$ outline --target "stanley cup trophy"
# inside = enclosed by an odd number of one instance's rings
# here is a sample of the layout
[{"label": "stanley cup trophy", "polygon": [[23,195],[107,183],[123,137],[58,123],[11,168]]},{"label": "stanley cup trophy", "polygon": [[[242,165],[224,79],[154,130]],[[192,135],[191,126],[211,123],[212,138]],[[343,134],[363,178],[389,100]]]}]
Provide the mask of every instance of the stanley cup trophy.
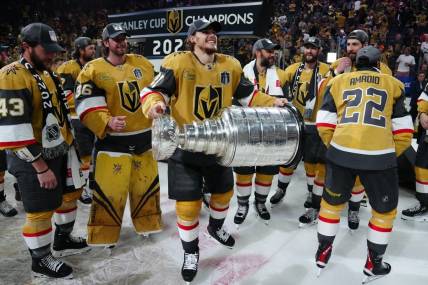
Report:
[{"label": "stanley cup trophy", "polygon": [[154,158],[158,160],[165,160],[172,156],[177,147],[192,152],[200,152],[217,156],[219,165],[233,167],[238,166],[295,165],[301,160],[302,150],[303,120],[295,107],[287,104],[284,108],[272,107],[254,108],[232,107],[225,109],[219,118],[208,119],[179,127],[171,117],[166,115],[154,120],[152,128],[152,147]]}]

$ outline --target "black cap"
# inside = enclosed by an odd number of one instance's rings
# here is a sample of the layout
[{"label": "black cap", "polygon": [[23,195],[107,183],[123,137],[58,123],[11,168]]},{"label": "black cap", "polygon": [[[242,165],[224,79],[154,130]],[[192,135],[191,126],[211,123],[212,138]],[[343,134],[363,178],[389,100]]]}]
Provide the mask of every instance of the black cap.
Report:
[{"label": "black cap", "polygon": [[41,23],[31,23],[23,28],[21,31],[21,38],[23,42],[33,43],[37,43],[41,45],[47,52],[60,52],[65,51],[58,43],[57,37],[55,31],[49,26],[45,24]]},{"label": "black cap", "polygon": [[77,37],[79,38],[75,39],[74,44],[75,49],[83,49],[87,46],[92,44],[92,40],[88,37]]},{"label": "black cap", "polygon": [[347,38],[350,39],[355,39],[361,42],[363,45],[368,42],[369,38],[367,33],[363,30],[352,30],[354,31],[350,32]]},{"label": "black cap", "polygon": [[124,29],[120,23],[110,23],[103,29],[102,34],[102,40],[106,40],[109,38],[114,38],[122,34],[129,36],[125,29]]},{"label": "black cap", "polygon": [[356,65],[359,66],[365,66],[366,64],[370,66],[376,66],[379,60],[381,54],[379,50],[376,48],[372,46],[367,46],[362,48],[357,52],[356,59]]},{"label": "black cap", "polygon": [[210,22],[204,18],[200,18],[202,19],[195,20],[189,27],[188,32],[188,36],[194,35],[197,31],[201,31],[206,30],[210,28],[214,30],[217,33],[221,31],[221,25],[219,22],[215,21]]},{"label": "black cap", "polygon": [[278,44],[273,43],[272,41],[266,38],[264,38],[256,41],[253,45],[253,53],[254,55],[255,51],[263,49],[268,50],[276,50],[280,49],[280,45]]},{"label": "black cap", "polygon": [[321,42],[319,38],[315,37],[311,37],[307,38],[304,42],[303,46],[312,46],[319,49],[321,46]]}]

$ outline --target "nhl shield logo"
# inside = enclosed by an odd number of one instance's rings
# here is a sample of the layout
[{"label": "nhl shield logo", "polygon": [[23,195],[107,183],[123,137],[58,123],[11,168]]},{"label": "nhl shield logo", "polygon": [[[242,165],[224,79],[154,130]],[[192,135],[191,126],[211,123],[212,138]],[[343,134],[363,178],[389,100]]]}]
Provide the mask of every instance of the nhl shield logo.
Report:
[{"label": "nhl shield logo", "polygon": [[221,73],[220,76],[220,82],[224,85],[225,85],[229,84],[230,80],[230,73],[225,71]]},{"label": "nhl shield logo", "polygon": [[174,34],[179,32],[182,30],[183,26],[183,10],[178,10],[174,9],[172,10],[168,10],[167,13],[166,17],[167,19],[167,29],[169,32]]}]

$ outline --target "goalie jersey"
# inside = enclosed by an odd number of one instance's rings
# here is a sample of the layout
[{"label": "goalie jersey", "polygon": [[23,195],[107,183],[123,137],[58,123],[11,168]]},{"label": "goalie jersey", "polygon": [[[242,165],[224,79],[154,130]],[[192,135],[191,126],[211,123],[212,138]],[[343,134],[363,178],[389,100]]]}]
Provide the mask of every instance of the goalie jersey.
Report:
[{"label": "goalie jersey", "polygon": [[161,99],[170,104],[171,110],[171,114],[179,125],[186,124],[196,121],[201,121],[207,118],[212,118],[219,115],[221,110],[232,105],[232,98],[237,99],[242,106],[273,106],[275,98],[257,91],[254,85],[247,79],[243,75],[242,69],[239,62],[234,58],[227,55],[220,54],[216,54],[215,63],[206,65],[202,64],[192,52],[187,51],[173,53],[165,58],[161,68],[160,72],[148,88],[145,88],[141,94],[141,101],[143,105],[143,111],[146,115],[153,104]]},{"label": "goalie jersey", "polygon": [[69,107],[70,113],[72,119],[78,119],[75,109],[74,95],[75,83],[78,76],[82,69],[82,67],[79,61],[75,59],[67,61],[57,68],[57,72],[61,77],[64,90],[67,101]]},{"label": "goalie jersey", "polygon": [[327,86],[321,108],[318,112],[316,122],[319,134],[323,141],[328,147],[327,156],[328,160],[338,165],[357,169],[380,170],[396,167],[396,157],[410,146],[413,132],[413,126],[411,118],[404,106],[404,84],[391,76],[372,70],[365,70],[341,74],[330,80]]},{"label": "goalie jersey", "polygon": [[[3,67],[0,71],[0,149],[12,149],[16,150],[21,148],[28,147],[32,153],[38,153],[41,149],[43,121],[43,110],[41,93],[36,81],[31,73],[20,62],[15,62]],[[63,112],[59,102],[60,96],[53,80],[47,72],[42,72],[38,71],[38,73],[48,89],[50,94],[55,116],[58,121],[61,133],[66,143],[70,146],[73,140],[73,136],[67,124],[67,115]]]},{"label": "goalie jersey", "polygon": [[[104,58],[99,58],[87,63],[78,77],[75,93],[76,107],[76,111],[82,123],[92,131],[98,138],[95,147],[98,150],[103,150],[133,153],[137,154],[142,153],[151,148],[151,120],[147,119],[141,111],[141,104],[139,98],[140,91],[152,81],[154,76],[154,72],[152,64],[143,56],[131,54],[127,54],[125,64],[114,66]],[[123,132],[114,132],[108,128],[108,122],[112,116],[126,116],[126,127]]]}]

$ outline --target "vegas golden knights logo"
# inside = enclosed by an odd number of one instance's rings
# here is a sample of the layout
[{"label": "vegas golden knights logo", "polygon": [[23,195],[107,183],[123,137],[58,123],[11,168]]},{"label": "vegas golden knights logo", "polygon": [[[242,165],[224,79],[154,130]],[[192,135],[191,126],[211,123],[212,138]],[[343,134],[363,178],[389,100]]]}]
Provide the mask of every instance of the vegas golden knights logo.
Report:
[{"label": "vegas golden knights logo", "polygon": [[167,30],[171,33],[177,33],[181,31],[183,27],[183,10],[174,10],[176,9],[167,11]]},{"label": "vegas golden knights logo", "polygon": [[122,82],[118,82],[118,86],[120,94],[122,106],[125,109],[130,112],[134,112],[138,110],[139,110],[140,106],[141,106],[139,94],[140,92],[137,81],[124,81]]},{"label": "vegas golden knights logo", "polygon": [[306,99],[308,95],[309,83],[307,82],[300,83],[299,81],[298,86],[298,88],[297,92],[296,101],[300,103],[303,107],[306,103]]},{"label": "vegas golden knights logo", "polygon": [[201,120],[203,120],[207,118],[211,118],[217,114],[218,114],[222,107],[222,87],[204,86],[196,86],[195,90],[194,107],[194,115]]}]

